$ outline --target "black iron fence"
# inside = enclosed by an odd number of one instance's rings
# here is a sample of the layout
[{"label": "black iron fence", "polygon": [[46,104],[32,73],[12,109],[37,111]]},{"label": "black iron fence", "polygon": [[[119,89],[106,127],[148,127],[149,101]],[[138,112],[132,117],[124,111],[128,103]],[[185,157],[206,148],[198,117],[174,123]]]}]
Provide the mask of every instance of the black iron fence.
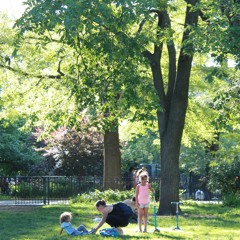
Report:
[{"label": "black iron fence", "polygon": [[[0,177],[0,200],[6,197],[13,201],[14,199],[14,204],[22,204],[26,205],[35,204],[49,204],[54,202],[58,202],[66,203],[70,198],[79,194],[95,191],[95,189],[102,191],[104,190],[104,185],[103,178],[95,176],[76,177],[76,176],[22,176],[18,177]],[[212,194],[210,198],[207,192],[196,194],[190,194],[186,191],[182,191],[184,192],[179,196],[183,200],[189,199],[202,200],[220,200],[222,196],[218,195],[213,195]],[[123,177],[124,178],[117,178],[105,180],[105,184],[113,186],[113,189],[125,190],[129,180]],[[156,197],[158,200],[160,189],[160,178],[152,178],[151,183],[156,192]]]},{"label": "black iron fence", "polygon": [[94,191],[97,189],[103,191],[106,186],[104,185],[110,186],[114,189],[122,190],[126,189],[126,181],[129,181],[125,178],[114,178],[108,179],[103,182],[103,178],[95,176],[86,176],[82,177],[72,176],[21,176],[17,177],[0,177],[0,200],[7,197],[13,201],[14,198],[15,204],[49,204],[53,202],[66,202],[72,197],[84,193]]},{"label": "black iron fence", "polygon": [[20,177],[0,177],[0,182],[1,192],[0,190],[1,195],[10,196],[15,199],[15,204],[29,204],[33,203],[38,204],[48,204],[54,201],[66,201],[72,196],[86,192],[92,191],[96,189],[102,190],[102,179],[98,177],[84,177],[84,178],[61,176],[22,176]]}]

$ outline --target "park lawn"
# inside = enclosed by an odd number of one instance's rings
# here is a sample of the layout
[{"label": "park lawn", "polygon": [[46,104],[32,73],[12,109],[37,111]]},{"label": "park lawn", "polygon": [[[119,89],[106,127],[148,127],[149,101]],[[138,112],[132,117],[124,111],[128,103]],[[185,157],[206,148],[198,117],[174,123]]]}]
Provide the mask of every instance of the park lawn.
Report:
[{"label": "park lawn", "polygon": [[[149,213],[149,218],[148,233],[137,233],[137,224],[130,224],[124,230],[124,235],[118,239],[195,239],[205,239],[240,239],[240,210],[236,208],[230,208],[215,204],[204,204],[191,202],[187,202],[180,206],[184,212],[179,218],[179,226],[183,230],[173,230],[173,227],[177,225],[175,216],[157,216],[157,223],[160,233],[154,233],[154,226],[153,209],[151,206]],[[75,204],[73,205],[59,205],[37,206],[0,206],[0,220],[1,224],[0,231],[0,240],[57,240],[65,240],[77,238],[88,239],[103,239],[106,237],[100,237],[99,232],[95,235],[76,237],[69,236],[64,232],[60,237],[59,233],[60,229],[59,216],[63,211],[71,211],[73,215],[72,225],[76,227],[81,223],[85,225],[89,230],[97,224],[92,219],[102,216],[95,210],[93,204]],[[109,227],[106,223],[102,228]],[[106,239],[115,239],[109,237]]]}]

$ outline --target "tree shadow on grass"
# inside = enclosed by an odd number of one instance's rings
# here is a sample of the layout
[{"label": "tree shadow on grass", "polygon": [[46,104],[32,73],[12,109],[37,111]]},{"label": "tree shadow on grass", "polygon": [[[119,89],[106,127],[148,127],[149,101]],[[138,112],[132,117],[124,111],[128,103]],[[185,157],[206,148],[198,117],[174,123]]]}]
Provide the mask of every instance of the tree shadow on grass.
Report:
[{"label": "tree shadow on grass", "polygon": [[186,238],[184,235],[183,237],[179,236],[174,236],[170,235],[163,233],[165,234],[158,233],[160,234],[152,234],[151,236],[148,234],[145,235],[147,236],[141,236],[125,235],[118,238],[123,239],[158,239],[162,238],[167,239],[186,239]]}]

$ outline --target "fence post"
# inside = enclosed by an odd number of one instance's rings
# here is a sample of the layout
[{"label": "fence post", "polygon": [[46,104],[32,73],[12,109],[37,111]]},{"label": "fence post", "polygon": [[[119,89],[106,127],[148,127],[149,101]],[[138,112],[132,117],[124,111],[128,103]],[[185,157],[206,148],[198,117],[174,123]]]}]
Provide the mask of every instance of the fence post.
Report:
[{"label": "fence post", "polygon": [[47,185],[47,192],[48,202],[48,206],[50,202],[50,190],[49,192],[50,186],[50,178],[48,175],[47,180],[48,180]]},{"label": "fence post", "polygon": [[43,181],[43,185],[44,197],[43,202],[45,206],[46,204],[46,181],[45,177],[42,177]]}]

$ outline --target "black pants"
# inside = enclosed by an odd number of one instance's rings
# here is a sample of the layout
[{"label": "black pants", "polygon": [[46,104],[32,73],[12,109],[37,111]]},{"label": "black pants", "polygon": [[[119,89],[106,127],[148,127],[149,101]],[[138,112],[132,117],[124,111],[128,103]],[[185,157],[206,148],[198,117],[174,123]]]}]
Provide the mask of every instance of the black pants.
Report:
[{"label": "black pants", "polygon": [[107,223],[112,227],[116,227],[114,228],[120,227],[124,227],[128,225],[129,223],[129,218],[123,217],[119,215],[109,215],[106,220],[106,224]]}]

